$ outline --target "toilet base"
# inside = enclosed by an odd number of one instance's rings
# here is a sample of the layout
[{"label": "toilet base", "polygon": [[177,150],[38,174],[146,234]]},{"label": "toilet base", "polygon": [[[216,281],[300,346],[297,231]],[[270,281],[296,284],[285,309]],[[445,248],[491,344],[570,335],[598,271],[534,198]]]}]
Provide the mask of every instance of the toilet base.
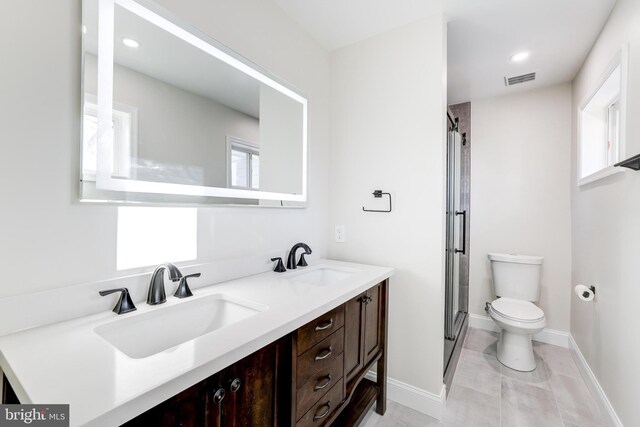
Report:
[{"label": "toilet base", "polygon": [[515,333],[502,329],[500,338],[497,344],[497,358],[502,364],[512,369],[519,371],[527,372],[535,370],[536,364],[532,346],[531,335]]}]

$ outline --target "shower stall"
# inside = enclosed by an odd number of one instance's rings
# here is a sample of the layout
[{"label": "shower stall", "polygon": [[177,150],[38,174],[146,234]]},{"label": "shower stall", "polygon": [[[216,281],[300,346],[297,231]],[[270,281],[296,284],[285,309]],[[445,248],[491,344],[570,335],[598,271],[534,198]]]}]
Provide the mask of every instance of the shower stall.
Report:
[{"label": "shower stall", "polygon": [[469,193],[470,187],[469,176],[470,157],[469,131],[470,103],[453,106],[448,112],[449,124],[447,147],[447,189],[446,220],[446,249],[444,343],[444,376],[445,384],[450,385],[460,353],[468,324],[468,269],[469,239]]}]

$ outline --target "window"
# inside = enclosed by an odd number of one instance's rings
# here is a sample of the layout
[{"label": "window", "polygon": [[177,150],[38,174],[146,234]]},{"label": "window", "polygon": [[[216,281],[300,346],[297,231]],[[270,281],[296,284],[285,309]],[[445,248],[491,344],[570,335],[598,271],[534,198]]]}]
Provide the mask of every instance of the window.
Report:
[{"label": "window", "polygon": [[[114,104],[112,116],[114,132],[114,155],[112,172],[115,177],[132,178],[132,161],[136,158],[137,136],[137,109],[121,104]],[[97,168],[97,124],[98,109],[96,96],[85,94],[83,117],[82,175],[83,180],[95,181],[95,176]]]},{"label": "window", "polygon": [[579,111],[578,140],[579,150],[579,169],[578,184],[582,185],[610,175],[620,170],[613,165],[623,159],[624,153],[624,144],[626,93],[627,47],[624,47],[600,80],[597,88],[586,101],[581,104]]},{"label": "window", "polygon": [[235,188],[259,190],[259,173],[260,159],[258,145],[235,137],[227,136],[227,183],[228,187]]},{"label": "window", "polygon": [[117,236],[117,246],[116,265],[118,270],[157,265],[165,261],[176,262],[197,259],[197,208],[135,207],[118,207]]}]

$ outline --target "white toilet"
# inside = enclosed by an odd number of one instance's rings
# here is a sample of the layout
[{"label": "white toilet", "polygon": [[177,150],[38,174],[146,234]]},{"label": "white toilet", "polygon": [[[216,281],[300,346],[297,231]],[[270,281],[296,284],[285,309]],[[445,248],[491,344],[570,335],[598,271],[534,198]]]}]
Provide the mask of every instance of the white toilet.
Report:
[{"label": "white toilet", "polygon": [[536,367],[531,340],[531,335],[542,331],[546,324],[544,312],[533,303],[539,301],[540,287],[540,276],[543,261],[542,257],[491,253],[487,255],[490,260],[493,279],[493,291],[498,298],[491,303],[488,310],[490,316],[501,329],[501,335],[497,347],[497,358],[504,365],[512,369],[520,371],[533,371]]}]

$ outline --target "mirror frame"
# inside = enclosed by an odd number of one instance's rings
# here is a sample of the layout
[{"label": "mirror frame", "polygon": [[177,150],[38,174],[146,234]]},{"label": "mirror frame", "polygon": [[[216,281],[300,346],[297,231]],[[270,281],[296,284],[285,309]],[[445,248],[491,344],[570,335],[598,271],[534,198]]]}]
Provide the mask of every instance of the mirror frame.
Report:
[{"label": "mirror frame", "polygon": [[[106,192],[142,193],[167,195],[280,201],[281,207],[301,207],[300,202],[307,203],[307,173],[308,165],[307,128],[308,114],[307,99],[289,85],[227,47],[188,24],[182,22],[167,10],[148,0],[98,0],[98,78],[97,93],[98,105],[96,189]],[[263,191],[134,180],[113,177],[110,170],[113,159],[113,132],[112,125],[114,45],[115,5],[119,6],[157,26],[186,42],[302,104],[302,190],[300,194],[269,192]],[[283,202],[297,202],[292,206]],[[275,207],[274,202],[264,207]],[[243,206],[261,207],[259,205],[241,205]]]}]

